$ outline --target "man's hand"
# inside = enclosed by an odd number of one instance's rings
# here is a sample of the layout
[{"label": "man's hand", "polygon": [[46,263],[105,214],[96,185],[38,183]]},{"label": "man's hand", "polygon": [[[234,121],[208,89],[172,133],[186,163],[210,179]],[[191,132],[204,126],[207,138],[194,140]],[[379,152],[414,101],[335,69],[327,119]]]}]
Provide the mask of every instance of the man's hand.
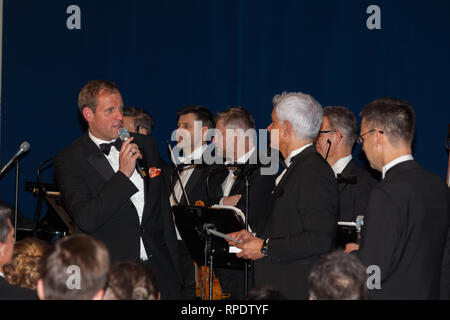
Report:
[{"label": "man's hand", "polygon": [[355,243],[347,243],[345,247],[345,252],[348,253],[352,253],[350,252],[355,251],[359,250],[359,245]]},{"label": "man's hand", "polygon": [[243,250],[235,255],[239,258],[249,259],[252,260],[256,260],[260,259],[264,257],[261,253],[261,249],[265,240],[253,236],[251,233],[245,230],[240,230],[242,231],[227,234],[234,239],[243,242],[239,244],[236,242],[227,240],[230,245],[235,246]]},{"label": "man's hand", "polygon": [[[227,235],[238,241],[244,242],[250,240],[253,236],[251,233],[246,230],[240,230],[242,231],[234,232]],[[237,246],[238,244],[237,242],[229,241],[231,240],[226,240],[230,246]]]},{"label": "man's hand", "polygon": [[237,194],[239,195],[236,195],[225,197],[222,198],[222,203],[223,205],[232,206],[236,206],[242,196],[243,195]]},{"label": "man's hand", "polygon": [[124,141],[120,150],[119,159],[119,170],[129,178],[131,177],[136,167],[136,162],[137,158],[142,159],[142,156],[139,150],[139,148],[135,143],[131,143],[135,137],[131,137]]}]

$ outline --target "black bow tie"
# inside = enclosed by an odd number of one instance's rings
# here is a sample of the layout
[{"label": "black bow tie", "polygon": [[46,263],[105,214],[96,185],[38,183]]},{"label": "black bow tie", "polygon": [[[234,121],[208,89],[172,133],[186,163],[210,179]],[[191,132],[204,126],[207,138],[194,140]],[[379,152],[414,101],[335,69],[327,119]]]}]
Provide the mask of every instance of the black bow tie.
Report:
[{"label": "black bow tie", "polygon": [[337,174],[337,183],[340,184],[357,184],[357,177],[355,176],[345,176],[341,174]]},{"label": "black bow tie", "polygon": [[100,149],[102,150],[104,154],[108,156],[110,152],[112,146],[114,146],[118,152],[119,151],[120,151],[122,145],[122,141],[121,139],[117,139],[113,142],[109,143],[103,143],[99,145]]}]

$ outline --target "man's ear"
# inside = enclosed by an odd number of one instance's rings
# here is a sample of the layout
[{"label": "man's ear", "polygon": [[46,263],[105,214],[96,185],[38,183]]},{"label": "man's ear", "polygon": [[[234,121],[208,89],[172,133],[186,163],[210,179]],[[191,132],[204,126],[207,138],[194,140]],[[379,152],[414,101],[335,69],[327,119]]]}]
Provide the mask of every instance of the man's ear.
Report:
[{"label": "man's ear", "polygon": [[385,134],[382,134],[377,131],[375,132],[376,136],[376,146],[379,147],[377,146],[382,146],[384,142],[384,138],[385,140],[386,138]]},{"label": "man's ear", "polygon": [[88,107],[84,107],[82,111],[83,116],[85,120],[89,123],[92,121],[94,114],[93,110],[92,109]]},{"label": "man's ear", "polygon": [[290,122],[286,120],[285,120],[282,125],[282,134],[287,137],[288,136],[290,136],[293,131],[293,128]]},{"label": "man's ear", "polygon": [[207,136],[209,128],[207,126],[203,126],[202,129],[202,140],[203,142],[207,142]]},{"label": "man's ear", "polygon": [[337,144],[341,142],[343,138],[344,137],[340,131],[336,131],[334,135],[333,136],[334,141],[335,139],[335,144]]},{"label": "man's ear", "polygon": [[37,294],[40,300],[45,300],[44,290],[44,286],[43,281],[42,279],[39,279],[37,283],[37,289],[36,287],[37,293]]},{"label": "man's ear", "polygon": [[148,134],[147,129],[140,127],[139,128],[138,133],[143,135],[147,135]]}]

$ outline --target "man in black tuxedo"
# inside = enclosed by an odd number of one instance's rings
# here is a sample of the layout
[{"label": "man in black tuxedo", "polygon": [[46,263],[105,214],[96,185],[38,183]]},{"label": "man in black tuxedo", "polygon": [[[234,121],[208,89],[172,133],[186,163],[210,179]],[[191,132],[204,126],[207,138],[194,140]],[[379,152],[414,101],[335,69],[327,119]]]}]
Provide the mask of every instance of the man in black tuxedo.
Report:
[{"label": "man in black tuxedo", "polygon": [[328,106],[323,109],[323,119],[319,134],[315,142],[317,151],[324,157],[332,168],[339,184],[340,206],[339,221],[350,221],[355,222],[357,215],[365,215],[370,192],[377,182],[364,168],[360,167],[352,157],[352,149],[358,135],[358,127],[355,116],[349,109],[339,106]]},{"label": "man in black tuxedo", "polygon": [[[216,121],[216,135],[214,139],[217,152],[226,159],[226,165],[232,165],[228,169],[220,170],[216,170],[217,174],[212,175],[209,182],[210,188],[209,196],[211,204],[215,204],[235,206],[245,213],[245,174],[249,174],[249,224],[252,229],[256,229],[266,206],[266,202],[274,186],[278,166],[273,168],[273,172],[263,172],[270,169],[267,165],[262,163],[256,147],[254,132],[256,135],[254,119],[249,112],[245,109],[241,107],[232,107],[225,111],[217,114]],[[232,166],[234,164],[238,165],[235,167]]]},{"label": "man in black tuxedo", "polygon": [[[227,165],[236,165],[236,167],[219,167],[211,176],[209,181],[210,191],[210,204],[233,206],[238,208],[245,214],[246,210],[245,187],[245,174],[248,174],[249,185],[248,204],[248,217],[251,230],[255,230],[265,209],[267,200],[274,186],[278,165],[271,174],[264,174],[264,169],[270,169],[261,163],[256,146],[256,135],[254,118],[244,107],[232,107],[225,111],[217,114],[216,121],[216,133],[214,141],[218,155],[225,158]],[[244,297],[244,273],[243,269],[221,268],[215,268],[223,289],[231,294],[231,299],[239,299]]]},{"label": "man in black tuxedo", "polygon": [[11,261],[13,253],[15,239],[14,236],[14,229],[11,222],[11,209],[0,205],[0,300],[37,300],[37,295],[34,291],[9,284],[6,280],[3,273],[3,266]]},{"label": "man in black tuxedo", "polygon": [[[170,202],[171,206],[180,205],[206,205],[208,201],[206,182],[208,176],[213,167],[208,165],[206,159],[210,154],[210,148],[207,144],[207,138],[208,130],[213,128],[213,119],[212,114],[207,108],[197,105],[184,107],[177,112],[177,131],[176,131],[177,143],[176,149],[183,151],[183,156],[177,158],[176,163],[180,165],[178,169],[180,176],[179,180],[176,170],[171,168],[170,173]],[[191,299],[195,298],[195,274],[193,261],[190,255],[186,245],[177,228],[176,231],[180,253],[180,267],[183,272],[183,293],[186,298]],[[188,199],[184,195],[180,183],[180,178],[183,186]]]},{"label": "man in black tuxedo", "polygon": [[[373,190],[370,197],[358,255],[366,266],[377,266],[380,271],[378,284],[376,274],[372,275],[373,289],[369,290],[369,296],[373,299],[438,299],[440,291],[440,277],[443,254],[447,236],[449,208],[447,187],[442,178],[423,169],[413,158],[411,148],[415,127],[415,112],[406,102],[392,98],[377,99],[364,107],[361,113],[362,120],[361,133],[358,139],[372,167],[382,173],[382,180]],[[359,247],[355,245],[347,245],[347,251]]]},{"label": "man in black tuxedo", "polygon": [[321,255],[329,252],[334,245],[338,211],[338,186],[332,170],[326,161],[317,153],[313,143],[318,133],[322,119],[322,106],[312,97],[302,93],[286,93],[274,97],[274,108],[271,116],[273,121],[268,128],[271,136],[271,147],[279,150],[285,159],[285,169],[276,180],[276,185],[269,198],[267,209],[258,226],[255,236],[244,230],[229,235],[243,243],[229,242],[243,250],[236,256],[254,260],[256,286],[268,285],[280,291],[289,299],[308,299],[308,276],[311,268]]},{"label": "man in black tuxedo", "polygon": [[[143,260],[153,268],[161,289],[162,297],[166,299],[179,298],[180,283],[176,267],[178,258],[173,221],[170,212],[167,189],[160,169],[156,145],[151,137],[132,134],[121,146],[117,144],[118,131],[123,125],[122,115],[123,103],[121,95],[116,85],[107,81],[95,80],[87,83],[79,94],[79,108],[89,127],[88,131],[55,157],[55,174],[56,182],[62,192],[64,206],[73,219],[75,232],[81,232],[91,235],[105,243],[109,251],[112,261]],[[145,172],[143,178],[136,168],[137,159]]]},{"label": "man in black tuxedo", "polygon": [[138,108],[131,107],[129,108],[124,108],[123,113],[123,125],[129,132],[138,133],[144,135],[151,135],[155,124],[153,118],[145,110]]}]

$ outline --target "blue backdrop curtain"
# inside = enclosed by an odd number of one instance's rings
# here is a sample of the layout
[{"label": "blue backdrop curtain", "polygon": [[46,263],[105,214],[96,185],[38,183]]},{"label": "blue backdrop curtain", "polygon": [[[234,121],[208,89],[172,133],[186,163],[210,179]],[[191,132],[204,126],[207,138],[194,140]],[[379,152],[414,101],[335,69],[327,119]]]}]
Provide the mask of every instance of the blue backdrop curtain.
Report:
[{"label": "blue backdrop curtain", "polygon": [[[311,94],[323,105],[343,105],[358,113],[365,104],[379,97],[392,96],[406,100],[415,108],[417,115],[417,129],[414,150],[416,159],[427,169],[445,177],[447,168],[446,129],[450,119],[448,92],[450,88],[450,2],[446,0],[411,1],[389,0],[328,0],[166,0],[162,1],[64,0],[4,0],[4,15],[1,134],[1,163],[5,163],[24,139],[31,143],[29,154],[21,161],[20,210],[31,217],[37,200],[24,190],[25,181],[35,181],[37,164],[57,153],[81,134],[82,129],[78,120],[77,95],[82,86],[90,79],[106,79],[116,82],[121,90],[126,106],[140,107],[148,111],[156,121],[154,136],[163,155],[167,160],[165,144],[176,125],[176,111],[186,105],[201,104],[210,108],[214,113],[230,106],[243,105],[254,115],[258,129],[269,125],[273,96],[284,91],[301,91]],[[0,182],[0,199],[14,204],[14,172],[10,171]],[[381,10],[381,30],[369,30],[366,25],[368,5],[377,4]],[[81,29],[68,30],[66,22],[71,15],[65,12],[70,5],[77,5],[81,11]],[[43,179],[52,182],[51,172]],[[362,151],[356,147],[354,154],[358,156]]]}]

